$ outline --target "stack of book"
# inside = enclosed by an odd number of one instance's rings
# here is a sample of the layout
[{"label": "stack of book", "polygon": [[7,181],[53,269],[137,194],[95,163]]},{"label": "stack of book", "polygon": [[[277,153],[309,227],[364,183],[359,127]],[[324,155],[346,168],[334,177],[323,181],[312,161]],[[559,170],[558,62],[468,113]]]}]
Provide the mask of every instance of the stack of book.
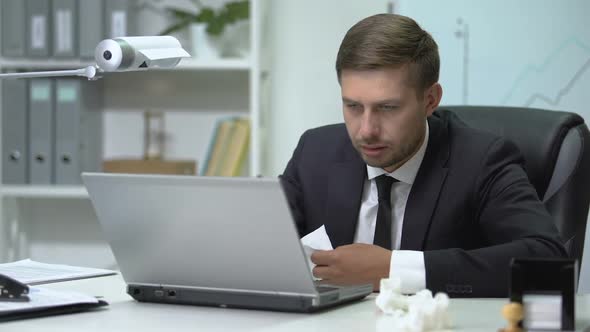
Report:
[{"label": "stack of book", "polygon": [[201,174],[207,176],[237,176],[242,175],[242,171],[245,165],[249,142],[250,132],[250,124],[248,119],[236,118],[228,118],[218,121],[212,138],[207,157],[202,169]]}]

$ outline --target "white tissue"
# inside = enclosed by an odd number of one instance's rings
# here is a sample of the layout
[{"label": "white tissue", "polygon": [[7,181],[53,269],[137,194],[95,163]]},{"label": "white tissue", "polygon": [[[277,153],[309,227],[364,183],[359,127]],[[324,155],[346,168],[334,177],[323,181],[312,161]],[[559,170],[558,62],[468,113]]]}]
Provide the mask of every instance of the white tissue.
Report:
[{"label": "white tissue", "polygon": [[419,332],[436,330],[448,328],[450,324],[448,313],[449,299],[447,295],[443,293],[437,293],[433,298],[431,290],[422,290],[411,296],[401,294],[401,282],[400,278],[392,278],[388,279],[382,279],[380,285],[380,293],[376,299],[376,304],[385,315],[378,320],[378,331],[390,331]]},{"label": "white tissue", "polygon": [[[331,242],[326,232],[324,224],[321,227],[303,237],[301,240],[302,245],[306,255],[311,272],[316,265],[311,262],[311,258],[312,253],[316,250],[333,250]],[[314,279],[319,280],[319,279],[314,277]]]},{"label": "white tissue", "polygon": [[303,237],[301,240],[302,245],[314,250],[333,250],[331,242],[326,232],[324,224],[321,227]]}]

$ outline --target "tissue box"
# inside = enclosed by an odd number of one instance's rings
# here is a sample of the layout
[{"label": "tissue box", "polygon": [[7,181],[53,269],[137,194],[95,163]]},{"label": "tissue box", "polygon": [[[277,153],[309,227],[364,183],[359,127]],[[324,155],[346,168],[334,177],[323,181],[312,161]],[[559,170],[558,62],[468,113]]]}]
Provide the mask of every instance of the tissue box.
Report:
[{"label": "tissue box", "polygon": [[142,160],[122,159],[120,160],[108,160],[103,162],[103,168],[104,172],[115,173],[129,173],[152,174],[188,175],[196,175],[196,161],[184,160]]}]

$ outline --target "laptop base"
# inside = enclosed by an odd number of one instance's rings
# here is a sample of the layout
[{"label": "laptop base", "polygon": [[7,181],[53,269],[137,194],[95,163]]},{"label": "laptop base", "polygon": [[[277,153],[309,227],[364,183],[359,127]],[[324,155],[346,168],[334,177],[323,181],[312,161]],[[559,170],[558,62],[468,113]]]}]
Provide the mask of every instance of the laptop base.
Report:
[{"label": "laptop base", "polygon": [[126,292],[138,301],[145,302],[210,306],[229,308],[251,309],[290,312],[302,312],[307,313],[321,310],[345,303],[362,299],[372,292],[372,286],[344,288],[312,296],[296,295],[265,294],[249,292],[206,290],[201,289],[129,284]]}]

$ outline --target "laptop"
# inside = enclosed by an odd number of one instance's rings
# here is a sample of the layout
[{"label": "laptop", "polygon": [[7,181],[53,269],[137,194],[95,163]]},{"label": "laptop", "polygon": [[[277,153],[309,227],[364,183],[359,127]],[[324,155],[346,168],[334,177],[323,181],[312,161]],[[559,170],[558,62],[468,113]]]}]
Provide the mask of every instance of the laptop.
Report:
[{"label": "laptop", "polygon": [[372,292],[372,285],[363,285],[342,287],[318,284],[314,281],[282,188],[278,179],[252,178],[231,178],[188,176],[83,173],[82,177],[97,216],[127,285],[127,292],[137,301],[215,306],[299,312],[310,312],[363,298]]}]

